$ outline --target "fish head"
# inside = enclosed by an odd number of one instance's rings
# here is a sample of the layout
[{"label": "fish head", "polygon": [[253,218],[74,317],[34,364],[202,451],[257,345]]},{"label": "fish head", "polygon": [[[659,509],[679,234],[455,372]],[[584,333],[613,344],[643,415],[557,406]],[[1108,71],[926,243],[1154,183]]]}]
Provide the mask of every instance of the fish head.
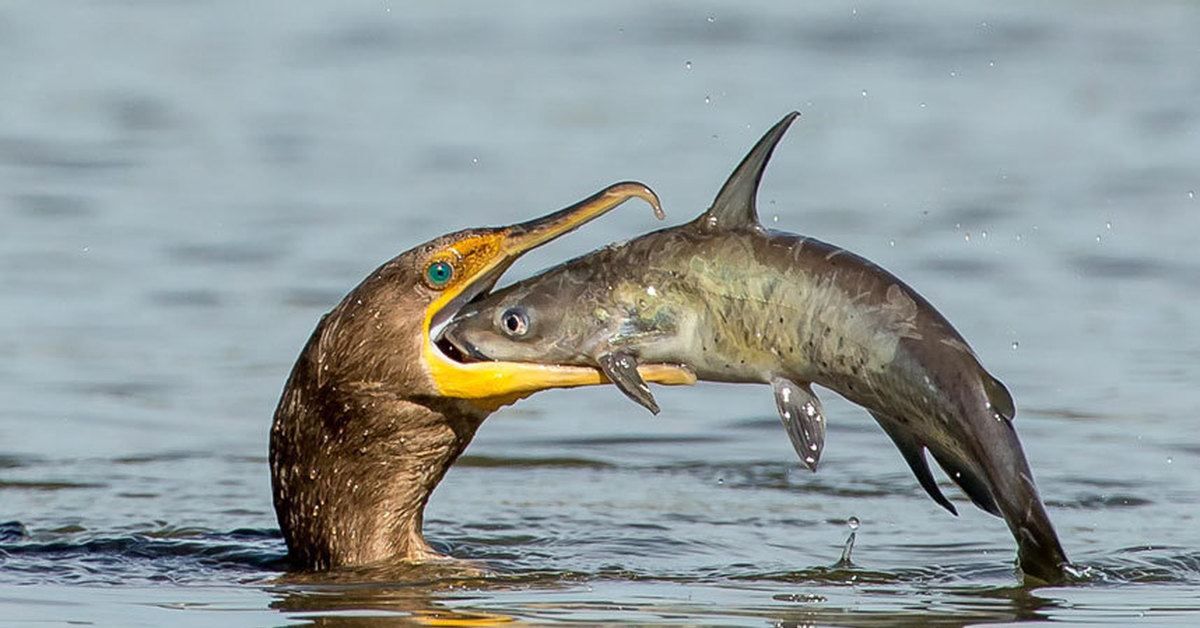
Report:
[{"label": "fish head", "polygon": [[599,302],[593,286],[564,269],[557,269],[521,282],[469,304],[457,313],[442,332],[439,341],[449,350],[456,351],[465,361],[503,361],[566,365],[593,366],[620,324]]},{"label": "fish head", "polygon": [[[626,396],[656,415],[660,409],[647,383],[693,384],[695,374],[685,365],[660,363],[642,364],[643,351],[675,336],[675,318],[670,307],[659,307],[656,300],[645,297],[658,294],[654,288],[641,288],[637,282],[611,280],[608,264],[567,263],[467,305],[444,329],[438,344],[462,360],[521,362],[556,365],[560,368],[594,366]],[[681,378],[647,378],[662,369],[674,375],[687,373],[692,382]],[[633,298],[635,291],[644,297]]]}]

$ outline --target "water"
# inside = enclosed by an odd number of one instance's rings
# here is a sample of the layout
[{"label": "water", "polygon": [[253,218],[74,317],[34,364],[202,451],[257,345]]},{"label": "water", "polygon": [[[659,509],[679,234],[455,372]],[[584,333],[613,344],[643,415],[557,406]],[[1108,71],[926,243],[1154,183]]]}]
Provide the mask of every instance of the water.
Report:
[{"label": "water", "polygon": [[[1192,427],[1199,379],[1200,189],[1200,3],[871,3],[799,8],[795,3],[542,5],[412,7],[388,1],[323,3],[213,1],[201,3],[0,3],[0,591],[0,625],[356,625],[475,622],[885,626],[1027,622],[1195,624],[1200,606],[1200,438]],[[1001,522],[974,509],[951,489],[963,515],[952,518],[924,495],[889,442],[864,413],[824,393],[830,431],[820,473],[802,470],[780,428],[767,387],[715,385],[655,391],[664,411],[654,419],[610,389],[545,392],[493,416],[432,499],[425,528],[432,544],[493,570],[476,578],[408,570],[280,580],[284,549],[272,513],[265,455],[269,418],[290,365],[320,315],[382,260],[427,238],[463,227],[514,222],[567,204],[617,179],[640,178],[660,192],[672,224],[696,215],[759,133],[793,107],[803,113],[768,170],[760,211],[774,226],[841,244],[888,267],[940,307],[1017,397],[1019,430],[1068,553],[1090,573],[1075,587],[1024,589],[1012,574],[1013,544]],[[656,226],[649,211],[631,206],[532,256],[512,277]],[[839,564],[853,518],[860,520],[850,564]]]}]

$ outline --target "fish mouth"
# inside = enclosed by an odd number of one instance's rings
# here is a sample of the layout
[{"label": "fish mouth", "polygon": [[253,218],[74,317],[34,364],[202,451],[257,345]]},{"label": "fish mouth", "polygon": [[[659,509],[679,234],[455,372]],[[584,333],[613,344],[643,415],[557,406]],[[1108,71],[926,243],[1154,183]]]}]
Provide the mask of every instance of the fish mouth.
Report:
[{"label": "fish mouth", "polygon": [[[455,244],[456,252],[469,256],[473,261],[469,276],[448,288],[427,308],[424,322],[422,356],[438,393],[443,396],[476,400],[479,405],[492,408],[507,404],[544,389],[598,385],[609,381],[599,370],[591,368],[524,362],[491,361],[472,347],[458,346],[443,337],[446,324],[466,305],[487,295],[505,271],[523,254],[572,231],[632,198],[641,198],[653,207],[657,216],[664,217],[657,196],[644,183],[622,182],[610,186],[575,204],[542,217],[505,227],[483,231]],[[645,380],[666,384],[693,384],[696,377],[686,368],[669,365],[646,365]]]},{"label": "fish mouth", "polygon": [[473,344],[468,341],[447,335],[444,333],[435,339],[435,345],[446,356],[460,363],[472,363],[493,361],[491,357],[483,353]]},{"label": "fish mouth", "polygon": [[481,274],[469,282],[465,289],[432,314],[427,335],[428,341],[433,343],[434,347],[446,357],[460,363],[490,361],[489,357],[482,354],[474,346],[451,337],[446,331],[447,325],[467,306],[488,296],[503,273],[512,262],[508,263]]}]

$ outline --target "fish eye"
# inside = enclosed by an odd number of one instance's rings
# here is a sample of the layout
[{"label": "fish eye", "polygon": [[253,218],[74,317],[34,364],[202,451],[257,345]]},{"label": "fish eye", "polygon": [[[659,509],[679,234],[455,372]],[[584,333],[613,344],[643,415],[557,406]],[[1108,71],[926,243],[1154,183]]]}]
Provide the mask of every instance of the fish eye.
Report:
[{"label": "fish eye", "polygon": [[527,334],[529,329],[529,318],[524,308],[520,307],[513,307],[503,312],[500,317],[500,321],[503,332],[509,337],[518,338]]},{"label": "fish eye", "polygon": [[444,287],[450,282],[454,275],[454,266],[447,261],[439,260],[431,262],[425,271],[425,278],[428,285],[435,289]]}]

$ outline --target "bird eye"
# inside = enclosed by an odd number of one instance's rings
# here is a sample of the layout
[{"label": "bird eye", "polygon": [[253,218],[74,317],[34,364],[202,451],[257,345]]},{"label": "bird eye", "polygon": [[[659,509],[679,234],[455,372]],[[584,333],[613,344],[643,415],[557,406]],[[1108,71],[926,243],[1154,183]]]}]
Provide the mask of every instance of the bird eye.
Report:
[{"label": "bird eye", "polygon": [[528,332],[529,326],[529,321],[528,316],[524,308],[514,307],[503,312],[500,318],[501,325],[504,333],[511,337],[518,338],[523,336]]},{"label": "bird eye", "polygon": [[449,263],[445,261],[434,261],[427,267],[426,274],[427,283],[433,288],[440,288],[445,286],[450,282],[454,275],[454,267]]}]

